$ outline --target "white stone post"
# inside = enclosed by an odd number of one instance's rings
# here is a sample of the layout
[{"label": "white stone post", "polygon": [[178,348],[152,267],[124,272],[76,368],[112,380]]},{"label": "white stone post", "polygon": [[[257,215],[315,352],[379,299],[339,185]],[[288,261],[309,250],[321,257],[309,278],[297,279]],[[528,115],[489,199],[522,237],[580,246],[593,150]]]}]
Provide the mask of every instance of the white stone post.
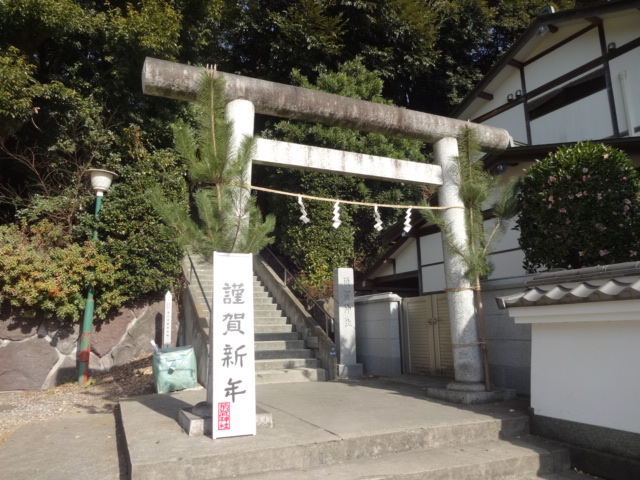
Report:
[{"label": "white stone post", "polygon": [[334,272],[334,319],[336,323],[336,340],[338,352],[338,378],[357,378],[363,376],[363,365],[356,362],[356,333],[354,299],[354,284],[353,269],[349,268],[336,268]]},{"label": "white stone post", "polygon": [[[464,275],[466,268],[462,260],[443,244],[446,284],[451,326],[455,381],[450,383],[447,388],[451,390],[474,391],[483,391],[485,387],[482,383],[484,377],[477,328],[474,299],[474,293]],[[446,137],[434,143],[435,162],[442,167],[443,184],[439,191],[439,206],[463,206],[459,193],[459,176],[455,159],[458,155],[458,144],[456,138]],[[443,216],[450,229],[454,241],[463,246],[466,242],[466,231],[464,210],[459,208],[444,210]]]},{"label": "white stone post", "polygon": [[[253,103],[247,100],[241,99],[230,101],[226,106],[226,120],[232,124],[232,134],[229,149],[229,155],[234,157],[237,153],[243,140],[247,137],[253,137],[254,133],[255,111]],[[237,190],[233,189],[232,201],[234,206],[234,215],[243,220],[243,222],[248,223],[247,205],[250,194],[250,189],[239,187]],[[243,183],[247,185],[251,185],[251,178],[252,166],[250,161],[245,172]]]},{"label": "white stone post", "polygon": [[171,347],[172,321],[172,294],[169,290],[165,295],[164,304],[165,302],[165,313],[163,335],[163,348],[167,348]]}]

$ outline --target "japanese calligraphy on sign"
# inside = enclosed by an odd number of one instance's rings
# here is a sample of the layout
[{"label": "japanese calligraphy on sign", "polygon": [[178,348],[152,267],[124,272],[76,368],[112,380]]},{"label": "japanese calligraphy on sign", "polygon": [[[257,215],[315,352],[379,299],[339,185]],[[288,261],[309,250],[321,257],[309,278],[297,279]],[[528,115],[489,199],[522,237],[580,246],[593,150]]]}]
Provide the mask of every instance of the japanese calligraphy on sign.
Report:
[{"label": "japanese calligraphy on sign", "polygon": [[356,364],[355,335],[355,324],[354,291],[353,270],[349,268],[339,268],[334,271],[334,317],[336,321],[336,334],[338,350],[338,359],[340,364],[345,364],[349,365]]},{"label": "japanese calligraphy on sign", "polygon": [[249,435],[256,435],[255,367],[253,304],[253,275],[252,256],[248,254],[230,254],[214,252],[213,263],[213,308],[211,322],[212,343],[211,348],[212,389],[213,425],[213,438]]}]

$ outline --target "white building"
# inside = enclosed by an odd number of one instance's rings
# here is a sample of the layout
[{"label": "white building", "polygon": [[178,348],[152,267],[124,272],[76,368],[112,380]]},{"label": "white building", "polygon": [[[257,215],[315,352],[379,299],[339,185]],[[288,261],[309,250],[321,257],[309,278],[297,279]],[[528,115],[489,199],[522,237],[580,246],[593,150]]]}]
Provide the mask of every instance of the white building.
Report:
[{"label": "white building", "polygon": [[[601,141],[624,150],[636,163],[640,157],[640,111],[640,1],[619,1],[586,8],[540,15],[453,113],[453,117],[507,129],[514,140],[514,146],[503,153],[484,157],[486,167],[506,180],[518,175],[535,159],[541,159],[559,146],[582,140]],[[401,327],[403,372],[409,373],[450,375],[453,370],[446,303],[443,299],[445,286],[441,233],[415,214],[411,233],[402,237],[402,226],[390,230],[381,238],[394,246],[367,275],[361,287],[363,294],[392,292],[404,297]],[[492,255],[494,270],[483,286],[490,369],[493,383],[497,386],[515,388],[519,393],[530,394],[531,331],[529,325],[516,325],[505,312],[497,310],[495,297],[521,291],[527,276],[522,266],[523,254],[519,248],[517,231],[509,230],[496,246]]]}]

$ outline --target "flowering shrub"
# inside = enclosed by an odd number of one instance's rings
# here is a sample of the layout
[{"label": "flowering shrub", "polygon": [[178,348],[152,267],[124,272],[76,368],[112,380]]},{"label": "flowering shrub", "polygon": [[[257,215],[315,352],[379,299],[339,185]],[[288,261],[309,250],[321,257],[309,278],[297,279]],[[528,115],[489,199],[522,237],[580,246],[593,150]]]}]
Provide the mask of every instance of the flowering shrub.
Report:
[{"label": "flowering shrub", "polygon": [[520,230],[520,245],[525,254],[524,267],[530,274],[541,269],[562,268],[575,268],[640,260],[640,176],[624,153],[609,146],[587,142],[581,142],[572,147],[563,147],[528,169],[521,181],[518,199],[520,210],[516,228]]}]

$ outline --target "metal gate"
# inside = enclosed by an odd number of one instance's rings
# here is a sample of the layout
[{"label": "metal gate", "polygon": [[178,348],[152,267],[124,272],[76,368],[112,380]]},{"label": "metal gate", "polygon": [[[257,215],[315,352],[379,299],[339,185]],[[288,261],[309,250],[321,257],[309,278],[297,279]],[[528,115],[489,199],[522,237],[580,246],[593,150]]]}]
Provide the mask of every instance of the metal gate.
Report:
[{"label": "metal gate", "polygon": [[447,296],[445,293],[403,299],[403,351],[404,372],[415,374],[445,376],[454,376],[449,313]]}]

